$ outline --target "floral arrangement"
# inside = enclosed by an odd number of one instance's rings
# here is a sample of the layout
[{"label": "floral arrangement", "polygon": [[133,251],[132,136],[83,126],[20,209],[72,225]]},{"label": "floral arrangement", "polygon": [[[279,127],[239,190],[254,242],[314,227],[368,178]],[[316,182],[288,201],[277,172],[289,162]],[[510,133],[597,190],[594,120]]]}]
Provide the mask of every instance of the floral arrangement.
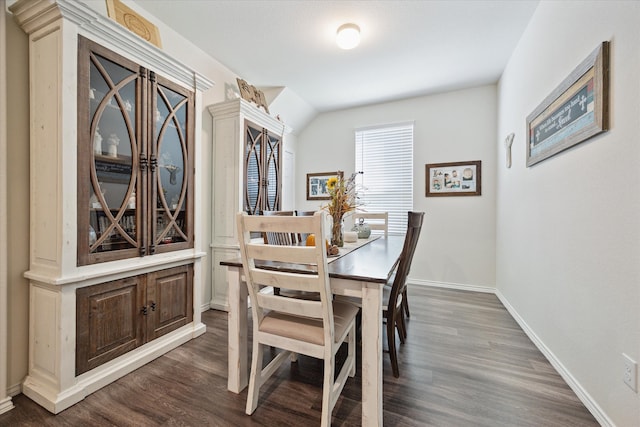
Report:
[{"label": "floral arrangement", "polygon": [[325,208],[333,219],[331,245],[343,246],[342,225],[343,216],[349,212],[355,210],[357,203],[357,199],[356,184],[355,180],[356,174],[352,174],[349,178],[344,179],[340,171],[337,176],[330,178],[327,182],[327,190],[331,199]]}]

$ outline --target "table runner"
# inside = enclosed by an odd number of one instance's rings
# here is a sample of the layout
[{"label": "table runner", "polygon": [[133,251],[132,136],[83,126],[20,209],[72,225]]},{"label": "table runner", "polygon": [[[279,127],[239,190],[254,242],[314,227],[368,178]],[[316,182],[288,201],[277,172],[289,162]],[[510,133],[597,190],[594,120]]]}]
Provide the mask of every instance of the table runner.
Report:
[{"label": "table runner", "polygon": [[352,251],[379,238],[382,236],[380,235],[372,235],[368,238],[364,239],[357,239],[357,241],[352,243],[344,242],[344,246],[339,248],[339,255],[335,256],[328,257],[327,263],[331,263]]}]

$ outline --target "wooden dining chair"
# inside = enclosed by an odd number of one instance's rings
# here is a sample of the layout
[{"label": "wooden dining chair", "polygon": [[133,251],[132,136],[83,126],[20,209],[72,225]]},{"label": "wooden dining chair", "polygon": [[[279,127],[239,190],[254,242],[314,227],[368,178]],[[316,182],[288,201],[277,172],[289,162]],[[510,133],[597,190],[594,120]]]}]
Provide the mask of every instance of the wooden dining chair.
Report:
[{"label": "wooden dining chair", "polygon": [[408,212],[408,222],[406,236],[397,269],[391,279],[391,286],[385,286],[383,289],[383,317],[386,327],[388,347],[394,377],[399,377],[399,368],[397,358],[395,335],[395,330],[398,329],[398,334],[402,344],[407,336],[404,307],[402,302],[406,297],[407,279],[423,223],[424,216],[424,212]]},{"label": "wooden dining chair", "polygon": [[[246,413],[251,415],[257,407],[261,387],[278,368],[293,352],[324,360],[321,426],[330,426],[333,410],[348,377],[354,377],[356,370],[355,318],[359,308],[348,303],[333,301],[329,281],[326,250],[323,240],[317,238],[315,246],[285,246],[251,242],[251,232],[272,233],[312,233],[324,236],[324,212],[319,212],[310,217],[252,216],[242,212],[237,214],[237,228],[245,278],[251,301],[253,324],[253,345],[251,370],[246,408]],[[320,298],[316,301],[259,292],[263,286],[276,286],[286,289],[317,293]],[[260,263],[265,261],[305,265],[310,274],[293,273],[275,268],[272,263],[270,269],[260,268]],[[338,374],[334,379],[336,369],[335,356],[342,343],[348,343],[347,356]],[[263,369],[264,346],[271,346],[282,349]]]},{"label": "wooden dining chair", "polygon": [[[300,242],[300,238],[299,234],[295,233],[280,233],[267,232],[263,233],[264,244],[292,245]],[[261,215],[268,216],[294,216],[296,211],[263,211]]]},{"label": "wooden dining chair", "polygon": [[[316,211],[304,211],[296,210],[296,216],[312,216],[314,215]],[[308,233],[302,233],[300,236],[300,241],[305,243],[308,236]]]},{"label": "wooden dining chair", "polygon": [[[367,223],[371,230],[379,230],[383,232],[386,237],[388,234],[388,212],[379,213],[367,212],[360,211],[353,214],[354,224],[357,224],[361,218]],[[407,318],[410,317],[410,313],[409,309],[408,298],[406,291],[403,295],[402,302],[403,308],[405,312]]]},{"label": "wooden dining chair", "polygon": [[353,213],[354,224],[358,224],[361,218],[363,219],[372,231],[382,231],[385,237],[388,235],[388,212],[370,212],[358,211]]}]

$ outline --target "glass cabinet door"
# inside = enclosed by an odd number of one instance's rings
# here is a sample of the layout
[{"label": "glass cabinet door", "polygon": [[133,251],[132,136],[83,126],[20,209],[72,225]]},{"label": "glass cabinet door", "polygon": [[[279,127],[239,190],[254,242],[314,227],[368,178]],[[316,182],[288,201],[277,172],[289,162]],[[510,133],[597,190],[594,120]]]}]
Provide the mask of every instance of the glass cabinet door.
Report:
[{"label": "glass cabinet door", "polygon": [[262,209],[261,197],[262,193],[261,189],[262,185],[261,179],[262,175],[262,150],[263,134],[262,129],[253,126],[247,122],[245,129],[245,148],[244,152],[245,158],[245,164],[244,209],[249,215],[259,214]]},{"label": "glass cabinet door", "polygon": [[194,97],[192,92],[80,36],[78,65],[78,264],[83,265],[116,260],[193,247],[193,205],[192,194],[194,169],[193,154]]},{"label": "glass cabinet door", "polygon": [[245,141],[244,158],[245,168],[244,209],[249,215],[259,214],[263,211],[280,210],[281,178],[281,138],[270,133],[265,129],[247,121],[245,125]]},{"label": "glass cabinet door", "polygon": [[264,161],[266,168],[264,187],[265,191],[264,204],[264,210],[280,210],[281,186],[281,138],[275,136],[270,133],[266,133],[265,156]]},{"label": "glass cabinet door", "polygon": [[191,243],[192,218],[187,214],[193,211],[189,207],[192,202],[190,194],[192,184],[189,181],[189,172],[193,167],[190,156],[190,144],[189,125],[193,108],[191,93],[158,77],[158,81],[153,86],[153,118],[152,166],[154,162],[158,165],[152,168],[153,173],[152,196],[154,213],[151,223],[152,244],[150,250],[152,254],[167,245],[173,250]]},{"label": "glass cabinet door", "polygon": [[83,51],[80,67],[88,73],[88,78],[81,79],[78,95],[78,110],[89,115],[79,114],[80,123],[79,128],[79,231],[79,260],[81,264],[103,261],[137,255],[142,243],[137,195],[139,191],[138,159],[140,154],[138,121],[140,114],[140,98],[141,84],[138,66],[121,58],[111,58],[112,54],[94,45]]}]

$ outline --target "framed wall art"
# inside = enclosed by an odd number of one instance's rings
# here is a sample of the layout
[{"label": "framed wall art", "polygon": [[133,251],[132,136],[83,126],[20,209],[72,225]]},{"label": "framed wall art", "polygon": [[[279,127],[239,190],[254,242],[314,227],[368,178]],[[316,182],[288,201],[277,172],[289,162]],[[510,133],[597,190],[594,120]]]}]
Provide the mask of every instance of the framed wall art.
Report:
[{"label": "framed wall art", "polygon": [[526,163],[527,167],[531,166],[607,130],[609,125],[608,77],[609,73],[609,41],[602,42],[527,118],[526,123],[527,146],[526,151]]},{"label": "framed wall art", "polygon": [[333,177],[343,178],[343,172],[333,172],[311,173],[307,174],[307,191],[306,189],[307,200],[329,200],[330,196],[327,187],[327,181]]},{"label": "framed wall art", "polygon": [[463,196],[477,196],[481,195],[481,161],[468,161],[464,162],[457,162],[426,164],[426,197]]}]

